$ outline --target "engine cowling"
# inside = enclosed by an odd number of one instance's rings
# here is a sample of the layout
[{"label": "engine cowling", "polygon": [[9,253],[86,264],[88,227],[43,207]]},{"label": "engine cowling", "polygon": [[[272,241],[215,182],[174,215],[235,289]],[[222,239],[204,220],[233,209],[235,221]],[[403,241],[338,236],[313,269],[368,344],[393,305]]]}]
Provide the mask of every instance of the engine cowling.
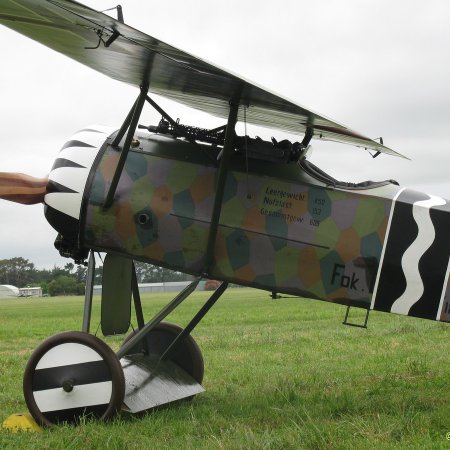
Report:
[{"label": "engine cowling", "polygon": [[115,130],[109,127],[96,125],[81,130],[72,136],[62,147],[54,163],[48,178],[47,190],[44,198],[46,219],[59,234],[55,245],[62,255],[72,257],[76,260],[84,260],[86,250],[79,250],[78,239],[80,228],[80,213],[86,185],[98,155],[107,139]]}]

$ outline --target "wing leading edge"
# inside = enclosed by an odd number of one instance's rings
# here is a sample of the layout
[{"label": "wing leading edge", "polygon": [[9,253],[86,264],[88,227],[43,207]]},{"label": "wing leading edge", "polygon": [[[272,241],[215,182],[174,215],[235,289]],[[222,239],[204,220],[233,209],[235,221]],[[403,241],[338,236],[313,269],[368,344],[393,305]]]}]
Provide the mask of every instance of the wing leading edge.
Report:
[{"label": "wing leading edge", "polygon": [[[0,5],[0,23],[114,79],[136,86],[148,83],[150,91],[191,107],[225,119],[228,117],[230,100],[235,99],[241,106],[237,120],[244,120],[244,105],[248,123],[302,135],[309,127],[315,138],[350,144],[396,156],[403,156],[389,148],[357,133],[340,124],[322,116],[211,64],[176,48],[77,2],[66,0],[3,0]],[[108,47],[104,45],[113,34],[117,36]]]}]

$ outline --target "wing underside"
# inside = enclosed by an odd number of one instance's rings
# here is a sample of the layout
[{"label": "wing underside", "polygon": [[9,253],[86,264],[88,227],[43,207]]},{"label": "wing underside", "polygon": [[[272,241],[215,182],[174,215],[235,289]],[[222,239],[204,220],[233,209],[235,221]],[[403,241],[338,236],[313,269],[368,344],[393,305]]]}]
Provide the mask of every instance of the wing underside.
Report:
[{"label": "wing underside", "polygon": [[[229,116],[229,101],[237,101],[241,105],[238,120],[244,121],[244,106],[248,123],[298,134],[304,134],[308,127],[316,138],[341,142],[397,156],[402,155],[337,123],[196,57],[175,48],[159,40],[79,3],[67,0],[3,0],[0,4],[0,23],[114,79],[137,86],[148,84],[150,91],[191,107],[225,119]],[[113,35],[117,35],[110,45],[104,46]]]}]

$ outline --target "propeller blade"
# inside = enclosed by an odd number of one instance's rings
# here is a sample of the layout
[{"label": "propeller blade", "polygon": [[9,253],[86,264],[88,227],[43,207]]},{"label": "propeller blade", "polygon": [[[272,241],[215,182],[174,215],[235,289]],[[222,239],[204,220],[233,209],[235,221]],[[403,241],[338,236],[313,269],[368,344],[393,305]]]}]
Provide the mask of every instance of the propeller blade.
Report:
[{"label": "propeller blade", "polygon": [[0,172],[0,198],[6,200],[29,205],[34,204],[43,203],[48,181],[48,178],[37,178],[21,173],[10,173]]}]

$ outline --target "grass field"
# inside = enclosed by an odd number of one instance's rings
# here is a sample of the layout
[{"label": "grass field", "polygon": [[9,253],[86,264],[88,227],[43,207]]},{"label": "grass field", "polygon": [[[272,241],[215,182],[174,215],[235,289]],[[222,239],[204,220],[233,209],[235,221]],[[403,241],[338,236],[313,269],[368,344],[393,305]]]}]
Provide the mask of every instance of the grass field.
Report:
[{"label": "grass field", "polygon": [[[205,449],[391,449],[395,448],[450,449],[450,442],[446,436],[450,431],[450,385],[449,358],[450,327],[445,324],[373,312],[370,317],[368,330],[343,326],[344,307],[302,299],[271,300],[266,292],[250,289],[229,289],[193,332],[202,350],[205,360],[205,392],[190,402],[182,402],[136,417],[124,414],[111,423],[88,422],[79,427],[59,426],[40,433],[16,435],[0,430],[0,449]],[[26,411],[21,388],[23,369],[33,349],[47,337],[58,332],[81,329],[83,302],[81,297],[0,300],[0,421],[14,413]],[[170,321],[185,325],[206,298],[207,293],[197,292],[169,317]],[[144,313],[148,319],[171,298],[165,293],[143,296]],[[94,330],[99,322],[99,303],[96,299],[93,314]],[[105,339],[116,350],[122,338],[114,337]],[[363,311],[355,311],[355,320],[362,320]]]}]

